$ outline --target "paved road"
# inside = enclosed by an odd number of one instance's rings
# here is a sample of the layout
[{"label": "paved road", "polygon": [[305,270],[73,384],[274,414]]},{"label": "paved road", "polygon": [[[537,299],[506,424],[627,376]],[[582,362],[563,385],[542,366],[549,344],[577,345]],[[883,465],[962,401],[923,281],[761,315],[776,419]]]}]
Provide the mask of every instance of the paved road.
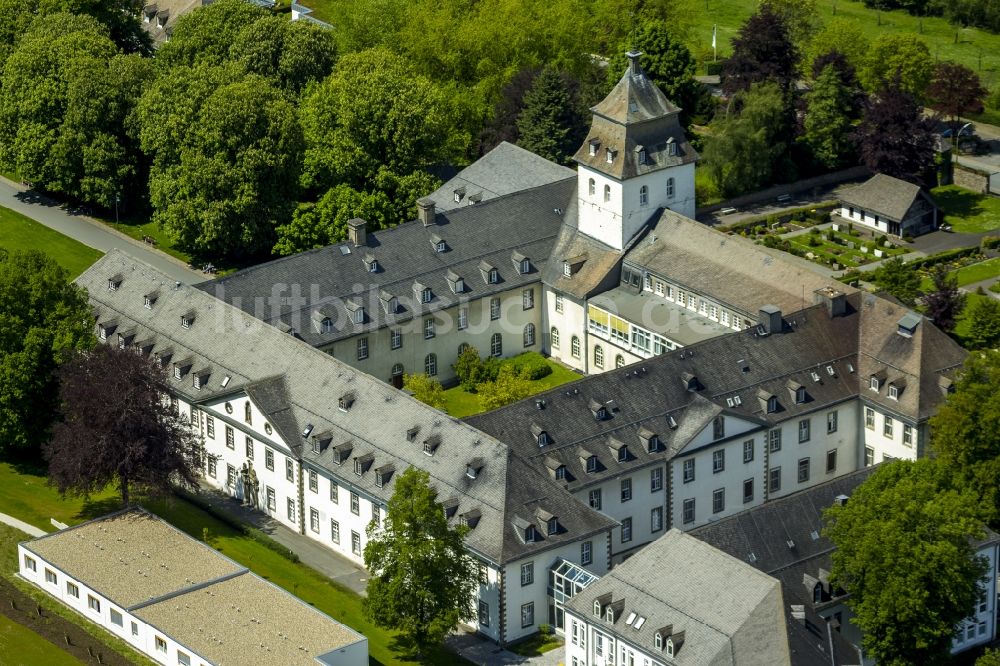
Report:
[{"label": "paved road", "polygon": [[209,277],[200,272],[189,269],[183,262],[143,244],[98,222],[81,215],[75,215],[59,207],[56,202],[44,198],[5,178],[0,177],[0,205],[21,213],[56,231],[103,252],[118,248],[162,271],[174,279],[187,283],[201,282]]}]

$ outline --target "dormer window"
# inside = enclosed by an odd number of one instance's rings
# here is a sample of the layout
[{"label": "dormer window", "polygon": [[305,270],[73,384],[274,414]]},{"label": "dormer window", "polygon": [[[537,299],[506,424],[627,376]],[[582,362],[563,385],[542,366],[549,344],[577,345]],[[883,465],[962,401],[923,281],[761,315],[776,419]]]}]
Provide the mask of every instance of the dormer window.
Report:
[{"label": "dormer window", "polygon": [[368,471],[373,462],[374,458],[373,454],[370,453],[365,455],[354,458],[354,471],[357,476],[361,476]]},{"label": "dormer window", "polygon": [[778,399],[774,396],[770,396],[767,400],[767,413],[774,413],[778,411]]},{"label": "dormer window", "polygon": [[354,323],[359,324],[363,324],[365,320],[365,315],[364,308],[359,306],[358,308],[354,310],[352,318]]},{"label": "dormer window", "polygon": [[667,656],[674,657],[674,645],[672,639],[668,638],[665,645],[665,651]]},{"label": "dormer window", "polygon": [[376,486],[381,488],[390,480],[394,470],[394,467],[391,463],[376,470],[375,480]]},{"label": "dormer window", "polygon": [[454,203],[460,203],[464,197],[466,191],[464,187],[459,187],[461,188],[457,188],[453,191],[454,197]]},{"label": "dormer window", "polygon": [[870,379],[870,389],[874,391],[879,391],[880,387],[880,381],[878,377],[873,374]]},{"label": "dormer window", "polygon": [[440,436],[436,435],[433,435],[424,440],[423,445],[423,453],[429,456],[433,456],[440,443]]},{"label": "dormer window", "polygon": [[465,290],[464,279],[452,270],[448,270],[446,277],[453,292],[457,294],[464,293]]},{"label": "dormer window", "polygon": [[899,397],[900,389],[896,384],[890,383],[888,386],[888,397],[897,401]]},{"label": "dormer window", "polygon": [[540,447],[548,445],[551,443],[551,439],[549,435],[546,431],[541,431],[537,437],[537,442]]},{"label": "dormer window", "polygon": [[444,240],[438,240],[435,244],[435,248],[436,252],[440,253],[444,252],[447,248],[446,244]]},{"label": "dormer window", "polygon": [[600,141],[597,139],[591,139],[589,143],[589,154],[592,158],[597,155],[600,145]]},{"label": "dormer window", "polygon": [[108,291],[116,291],[120,286],[123,279],[121,275],[115,275],[108,279]]},{"label": "dormer window", "polygon": [[419,432],[419,427],[414,427],[407,430],[406,436],[407,442],[414,442]]},{"label": "dormer window", "polygon": [[428,288],[424,288],[421,293],[421,301],[424,303],[430,303],[433,297],[432,289]]},{"label": "dormer window", "polygon": [[637,146],[636,150],[637,154],[637,160],[638,164],[643,165],[647,164],[647,154],[646,149],[642,146]]},{"label": "dormer window", "polygon": [[182,328],[186,329],[190,329],[194,321],[195,317],[193,313],[189,313],[181,316],[181,324]]},{"label": "dormer window", "polygon": [[663,650],[663,640],[661,635],[658,633],[654,635],[654,648],[658,650]]},{"label": "dormer window", "polygon": [[610,164],[613,163],[615,155],[614,151],[612,149],[608,148],[607,150],[606,148],[606,162]]},{"label": "dormer window", "polygon": [[560,465],[554,470],[555,479],[562,481],[566,479],[566,469],[565,465]]},{"label": "dormer window", "polygon": [[480,474],[484,464],[482,458],[477,458],[468,463],[466,470],[466,477],[470,479],[476,479]]},{"label": "dormer window", "polygon": [[534,525],[528,525],[525,529],[525,543],[531,543],[537,541],[537,531]]},{"label": "dormer window", "polygon": [[801,404],[806,402],[806,389],[800,385],[796,390],[795,395],[795,399],[797,404]]},{"label": "dormer window", "polygon": [[609,606],[606,611],[606,619],[608,622],[613,624],[615,620],[615,613],[613,608]]},{"label": "dormer window", "polygon": [[144,307],[147,309],[151,309],[157,299],[157,293],[151,293],[144,296]]},{"label": "dormer window", "polygon": [[385,290],[381,290],[379,296],[383,308],[387,314],[395,314],[398,310],[398,301],[396,297]]},{"label": "dormer window", "polygon": [[488,284],[494,284],[498,283],[499,279],[498,271],[494,268],[490,268],[488,272]]},{"label": "dormer window", "polygon": [[629,457],[629,453],[627,445],[622,445],[618,451],[618,462],[624,462],[628,461]]},{"label": "dormer window", "polygon": [[367,265],[369,273],[377,273],[379,270],[379,264],[377,259],[372,258],[367,261]]},{"label": "dormer window", "polygon": [[598,459],[596,455],[590,455],[586,461],[586,469],[588,473],[593,473],[597,472],[598,466]]},{"label": "dormer window", "polygon": [[667,156],[677,156],[677,143],[673,137],[669,137],[666,142],[666,152]]},{"label": "dormer window", "polygon": [[571,277],[572,273],[571,264],[567,261],[563,261],[563,273],[564,277]]},{"label": "dormer window", "polygon": [[602,610],[600,601],[596,600],[595,599],[594,606],[594,616],[597,617],[601,617],[602,614]]},{"label": "dormer window", "polygon": [[338,399],[338,406],[339,410],[345,412],[349,410],[353,404],[355,398],[353,393],[346,393]]},{"label": "dormer window", "polygon": [[321,322],[321,333],[331,333],[333,330],[333,323],[332,319],[328,317],[324,317]]}]

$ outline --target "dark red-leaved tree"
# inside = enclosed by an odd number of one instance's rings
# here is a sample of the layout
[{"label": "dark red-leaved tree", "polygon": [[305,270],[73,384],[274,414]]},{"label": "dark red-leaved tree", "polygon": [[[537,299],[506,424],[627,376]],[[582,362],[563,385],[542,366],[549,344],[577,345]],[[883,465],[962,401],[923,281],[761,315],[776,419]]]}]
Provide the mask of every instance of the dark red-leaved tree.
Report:
[{"label": "dark red-leaved tree", "polygon": [[954,62],[943,62],[935,65],[926,93],[932,108],[948,117],[956,129],[960,115],[966,113],[976,113],[981,112],[988,91],[984,88],[978,75],[968,67]]},{"label": "dark red-leaved tree", "polygon": [[78,353],[59,369],[61,420],[54,426],[52,439],[42,448],[49,465],[50,482],[63,494],[90,495],[116,482],[124,507],[129,505],[131,491],[153,494],[166,493],[173,483],[192,488],[196,482],[199,444],[188,424],[174,410],[166,398],[165,376],[146,359],[128,351],[122,351],[102,345],[92,351]]},{"label": "dark red-leaved tree", "polygon": [[730,95],[748,89],[754,83],[769,80],[776,81],[787,94],[795,80],[798,53],[784,18],[773,10],[769,4],[765,4],[745,22],[732,42],[733,53],[723,66],[721,81],[724,92]]},{"label": "dark red-leaved tree", "polygon": [[923,116],[921,107],[912,96],[900,89],[897,82],[893,82],[882,87],[870,98],[855,136],[856,142],[864,164],[873,172],[882,173],[919,184],[924,184],[925,175],[933,162],[934,155],[933,122]]},{"label": "dark red-leaved tree", "polygon": [[933,289],[922,297],[925,308],[926,315],[942,330],[949,332],[955,328],[957,315],[961,313],[965,305],[965,295],[960,292],[957,285],[957,276],[950,274],[943,264],[937,264],[932,273]]}]

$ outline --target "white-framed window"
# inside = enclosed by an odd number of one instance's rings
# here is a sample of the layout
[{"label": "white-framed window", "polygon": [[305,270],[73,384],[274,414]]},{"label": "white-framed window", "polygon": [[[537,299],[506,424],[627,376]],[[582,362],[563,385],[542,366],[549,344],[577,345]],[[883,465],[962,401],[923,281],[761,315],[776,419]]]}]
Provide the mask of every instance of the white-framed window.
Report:
[{"label": "white-framed window", "polygon": [[273,471],[275,467],[274,456],[274,451],[268,447],[265,447],[265,466],[267,470]]},{"label": "white-framed window", "polygon": [[720,449],[712,452],[713,465],[713,473],[719,473],[725,470],[725,449]]},{"label": "white-framed window", "polygon": [[427,304],[425,303],[430,303],[433,299],[433,291],[429,288],[424,288],[421,292],[421,302]]},{"label": "white-framed window", "polygon": [[522,563],[520,571],[521,585],[523,587],[533,584],[534,580],[534,563],[532,562]]},{"label": "white-framed window", "polygon": [[588,491],[588,503],[590,507],[596,510],[601,510],[602,504],[602,490],[599,488]]},{"label": "white-framed window", "polygon": [[781,450],[782,442],[781,432],[780,428],[776,428],[769,431],[768,435],[769,439],[769,450],[772,454]]},{"label": "white-framed window", "polygon": [[874,430],[875,426],[875,411],[869,407],[865,407],[865,424],[866,428]]},{"label": "white-framed window", "polygon": [[903,444],[908,447],[913,447],[913,427],[907,424],[903,424]]},{"label": "white-framed window", "polygon": [[683,512],[682,519],[684,524],[689,524],[695,521],[695,498],[690,498],[683,501]]},{"label": "white-framed window", "polygon": [[79,588],[74,582],[66,581],[66,591],[68,595],[78,599],[79,597]]},{"label": "white-framed window", "polygon": [[682,477],[683,483],[688,483],[694,481],[695,477],[695,458],[686,458],[682,464]]},{"label": "white-framed window", "polygon": [[353,530],[351,534],[352,538],[352,552],[354,555],[361,556],[361,537],[359,533]]},{"label": "white-framed window", "polygon": [[497,284],[499,281],[499,274],[497,268],[491,268],[488,272],[488,284]]},{"label": "white-framed window", "polygon": [[295,522],[296,518],[296,503],[294,499],[288,497],[287,502],[287,518],[289,522]]},{"label": "white-framed window", "polygon": [[356,344],[357,360],[364,360],[368,358],[369,354],[368,341],[368,337],[359,337]]},{"label": "white-framed window", "polygon": [[592,563],[592,541],[586,541],[581,543],[581,565],[588,565]]},{"label": "white-framed window", "polygon": [[632,498],[632,483],[631,478],[625,478],[620,481],[620,498],[622,503],[630,501]]},{"label": "white-framed window", "polygon": [[658,506],[651,509],[651,532],[657,532],[663,529],[663,506]]},{"label": "white-framed window", "polygon": [[402,329],[397,327],[390,329],[390,346],[393,351],[402,347]]},{"label": "white-framed window", "polygon": [[290,482],[295,482],[295,477],[294,462],[291,457],[286,457],[286,480]]},{"label": "white-framed window", "polygon": [[559,347],[559,330],[555,327],[550,328],[550,347],[558,349]]},{"label": "white-framed window", "polygon": [[495,333],[491,336],[490,351],[491,356],[496,357],[502,356],[503,352],[503,348],[502,337],[500,333]]},{"label": "white-framed window", "polygon": [[808,482],[810,477],[810,458],[803,458],[798,461],[797,470],[797,479],[799,483]]},{"label": "white-framed window", "polygon": [[880,385],[880,381],[878,377],[873,374],[870,379],[870,389],[874,391],[879,391]]},{"label": "white-framed window", "polygon": [[594,362],[595,366],[599,369],[604,369],[604,351],[601,345],[595,345],[594,350]]},{"label": "white-framed window", "polygon": [[235,443],[234,430],[232,426],[226,425],[225,430],[226,447],[232,450],[235,450]]},{"label": "white-framed window", "polygon": [[898,400],[899,394],[899,390],[897,386],[890,383],[888,387],[888,397],[894,400]]},{"label": "white-framed window", "polygon": [[468,326],[468,307],[460,307],[458,311],[458,330],[465,330]]},{"label": "white-framed window", "polygon": [[331,519],[331,540],[336,544],[340,544],[340,526],[338,521]]},{"label": "white-framed window", "polygon": [[523,347],[529,347],[535,345],[535,328],[534,324],[529,322],[530,323],[526,324],[523,330]]},{"label": "white-framed window", "polygon": [[123,617],[121,613],[114,608],[110,608],[109,612],[110,618],[111,623],[119,627],[123,627]]},{"label": "white-framed window", "polygon": [[211,439],[215,439],[215,429],[214,418],[211,416],[206,416],[206,427],[207,437]]},{"label": "white-framed window", "polygon": [[318,510],[314,508],[310,508],[310,527],[313,532],[319,533],[320,529],[320,518]]},{"label": "white-framed window", "polygon": [[190,656],[183,652],[179,650],[177,652],[178,666],[190,666],[191,662],[190,660]]},{"label": "white-framed window", "polygon": [[236,469],[232,464],[227,464],[227,486],[235,489],[236,483]]},{"label": "white-framed window", "polygon": [[522,309],[525,310],[534,309],[534,292],[533,288],[529,288],[522,291]]},{"label": "white-framed window", "polygon": [[436,376],[438,371],[437,368],[437,359],[436,354],[432,353],[425,356],[424,365],[425,373],[429,376]]},{"label": "white-framed window", "polygon": [[212,478],[217,478],[217,459],[211,455],[206,456],[206,462],[208,475]]},{"label": "white-framed window", "polygon": [[666,197],[669,199],[673,199],[675,192],[675,179],[672,177],[667,179],[666,186]]},{"label": "white-framed window", "polygon": [[57,576],[55,572],[45,567],[45,581],[50,584],[54,585],[58,585],[58,580]]},{"label": "white-framed window", "polygon": [[246,456],[248,460],[254,460],[254,442],[251,437],[247,436],[245,440],[245,446]]},{"label": "white-framed window", "polygon": [[632,539],[632,517],[628,517],[621,520],[621,543],[629,543]]},{"label": "white-framed window", "polygon": [[611,190],[610,185],[605,184],[604,188],[604,192],[603,197],[605,203],[610,202],[611,198]]},{"label": "white-framed window", "polygon": [[155,647],[156,651],[165,654],[167,653],[167,643],[165,639],[159,636],[155,636]]},{"label": "white-framed window", "polygon": [[826,459],[826,470],[827,474],[836,472],[837,462],[837,449],[832,449],[827,452]]},{"label": "white-framed window", "polygon": [[274,488],[270,487],[266,487],[266,502],[267,510],[272,513],[276,512],[276,494]]},{"label": "white-framed window", "polygon": [[521,624],[522,628],[531,627],[534,623],[534,602],[529,602],[521,605]]},{"label": "white-framed window", "polygon": [[329,495],[330,501],[335,504],[339,504],[339,487],[336,482],[331,479],[330,484],[330,488]]},{"label": "white-framed window", "polygon": [[713,513],[716,514],[723,512],[725,509],[725,489],[721,488],[713,491]]},{"label": "white-framed window", "polygon": [[650,470],[650,492],[653,493],[660,492],[663,488],[663,468],[657,467]]},{"label": "white-framed window", "polygon": [[773,493],[781,490],[781,466],[770,468],[769,473],[768,482],[769,492]]},{"label": "white-framed window", "polygon": [[558,293],[555,296],[555,301],[554,308],[557,313],[564,313],[564,308],[563,295]]},{"label": "white-framed window", "polygon": [[101,609],[101,605],[100,600],[92,595],[88,595],[88,608],[93,611],[100,613]]},{"label": "white-framed window", "polygon": [[750,439],[743,442],[743,462],[746,463],[752,462],[754,459],[754,455],[755,443],[753,439]]},{"label": "white-framed window", "polygon": [[490,301],[490,320],[497,320],[500,318],[501,310],[501,302],[499,297],[492,297]]},{"label": "white-framed window", "polygon": [[489,605],[487,601],[479,600],[478,609],[478,619],[480,626],[489,627],[490,625]]},{"label": "white-framed window", "polygon": [[618,369],[624,367],[625,363],[623,355],[617,353],[615,360],[615,368]]},{"label": "white-framed window", "polygon": [[594,178],[590,178],[588,182],[588,192],[589,196],[593,197],[596,193],[596,183]]},{"label": "white-framed window", "polygon": [[424,320],[423,325],[424,335],[424,339],[430,339],[434,338],[436,334],[435,329],[435,322],[433,317],[429,317]]},{"label": "white-framed window", "polygon": [[350,499],[350,511],[355,515],[360,515],[360,499],[358,494],[352,492]]},{"label": "white-framed window", "polygon": [[639,196],[639,205],[643,207],[648,206],[648,187],[644,185],[640,187]]},{"label": "white-framed window", "polygon": [[799,443],[809,442],[811,435],[811,423],[810,419],[804,419],[799,421],[798,428],[798,439]]},{"label": "white-framed window", "polygon": [[827,413],[827,431],[829,435],[836,432],[838,428],[838,411],[832,411]]},{"label": "white-framed window", "polygon": [[138,624],[133,621],[129,624],[131,624],[131,633],[133,637],[138,637],[139,633],[139,631]]},{"label": "white-framed window", "polygon": [[884,422],[883,435],[887,438],[892,438],[894,429],[894,420],[888,416],[884,416]]}]

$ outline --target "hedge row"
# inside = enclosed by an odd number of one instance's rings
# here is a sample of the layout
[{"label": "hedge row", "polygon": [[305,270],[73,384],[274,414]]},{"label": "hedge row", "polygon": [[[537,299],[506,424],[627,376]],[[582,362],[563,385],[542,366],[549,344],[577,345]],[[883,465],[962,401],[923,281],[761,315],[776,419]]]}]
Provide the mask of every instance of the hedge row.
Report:
[{"label": "hedge row", "polygon": [[803,220],[810,217],[815,223],[823,223],[828,221],[827,214],[839,205],[837,201],[829,200],[812,205],[786,210],[779,213],[775,213],[750,217],[735,223],[718,227],[720,231],[732,231],[737,232],[754,228],[776,224],[784,224],[794,219]]},{"label": "hedge row", "polygon": [[958,248],[944,251],[939,253],[909,261],[908,265],[918,270],[926,269],[938,264],[952,261],[979,253],[981,250],[979,246],[971,246],[973,247]]}]

